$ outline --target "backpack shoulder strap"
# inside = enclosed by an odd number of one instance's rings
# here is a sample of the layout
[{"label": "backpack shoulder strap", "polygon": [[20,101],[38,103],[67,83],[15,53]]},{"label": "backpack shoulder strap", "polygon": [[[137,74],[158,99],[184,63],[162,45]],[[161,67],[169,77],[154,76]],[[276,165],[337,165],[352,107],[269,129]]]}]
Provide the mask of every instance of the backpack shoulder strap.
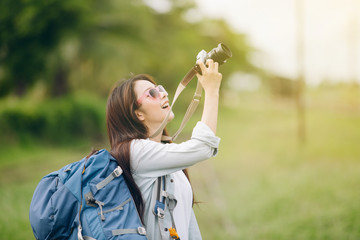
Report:
[{"label": "backpack shoulder strap", "polygon": [[154,198],[152,202],[156,201],[155,202],[153,210],[153,214],[154,214],[159,226],[160,236],[161,234],[161,240],[168,240],[169,236],[165,233],[164,229],[165,229],[164,223],[165,213],[165,195],[164,197],[166,187],[165,182],[165,176],[160,176],[156,181],[153,190],[152,198]]},{"label": "backpack shoulder strap", "polygon": [[[180,239],[176,231],[176,228],[174,219],[173,215],[173,211],[176,206],[177,201],[174,195],[166,193],[166,180],[165,176],[161,176],[156,180],[155,185],[153,191],[153,196],[151,197],[156,198],[156,199],[153,211],[154,215],[155,215],[158,222],[161,238],[163,240],[168,240],[170,235],[171,238],[176,240],[180,240]],[[164,222],[165,214],[165,203],[167,207],[168,207],[171,218],[172,223],[172,227],[168,229],[169,231],[169,234],[168,234],[164,232],[165,226]]]}]

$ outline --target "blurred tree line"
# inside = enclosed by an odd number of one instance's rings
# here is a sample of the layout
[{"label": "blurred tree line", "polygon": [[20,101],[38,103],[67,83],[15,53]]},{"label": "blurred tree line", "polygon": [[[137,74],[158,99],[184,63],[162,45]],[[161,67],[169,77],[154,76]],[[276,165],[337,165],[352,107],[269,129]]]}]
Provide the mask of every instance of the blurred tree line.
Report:
[{"label": "blurred tree line", "polygon": [[4,97],[12,93],[22,97],[35,83],[40,82],[46,85],[47,93],[50,97],[66,95],[79,89],[98,93],[102,96],[106,96],[114,82],[122,78],[128,78],[132,74],[147,73],[155,77],[157,81],[164,85],[171,90],[175,88],[179,81],[194,63],[197,53],[202,49],[208,51],[217,46],[220,41],[227,44],[233,52],[233,57],[226,65],[223,70],[224,74],[236,71],[257,72],[256,68],[249,62],[248,57],[253,50],[247,43],[246,36],[234,33],[224,21],[200,18],[196,21],[191,21],[191,14],[197,14],[195,3],[191,0],[169,0],[172,6],[170,10],[164,13],[157,12],[140,0],[123,1],[113,0],[89,0],[85,1],[75,0],[0,0],[0,96]]},{"label": "blurred tree line", "polygon": [[[224,76],[223,81],[233,72],[260,72],[249,62],[249,56],[254,50],[248,43],[245,35],[234,33],[224,21],[199,17],[194,0],[169,0],[171,7],[167,12],[158,12],[140,0],[125,1],[121,0],[0,0],[0,99],[0,131],[2,135],[1,144],[28,143],[35,139],[56,143],[86,138],[102,139],[105,132],[105,99],[116,80],[127,79],[133,74],[146,73],[152,75],[159,84],[163,84],[171,94],[187,71],[195,64],[197,53],[202,49],[209,51],[221,42],[229,46],[234,54],[221,70]],[[187,100],[178,102],[179,109],[185,108],[193,93],[190,89],[182,94]],[[6,99],[18,99],[16,105]],[[187,88],[195,88],[194,83]]]}]

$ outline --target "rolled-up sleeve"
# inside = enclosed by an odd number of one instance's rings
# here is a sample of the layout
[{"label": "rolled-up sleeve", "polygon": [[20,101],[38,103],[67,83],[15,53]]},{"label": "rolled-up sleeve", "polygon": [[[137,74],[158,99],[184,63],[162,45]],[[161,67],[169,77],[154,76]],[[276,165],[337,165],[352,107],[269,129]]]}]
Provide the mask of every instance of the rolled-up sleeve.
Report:
[{"label": "rolled-up sleeve", "polygon": [[192,136],[191,139],[196,139],[200,141],[205,142],[212,148],[212,156],[216,156],[218,149],[219,144],[220,142],[220,138],[216,136],[212,130],[204,123],[202,122],[198,122],[196,126],[193,130]]},{"label": "rolled-up sleeve", "polygon": [[152,141],[148,139],[141,139],[133,140],[131,144],[131,150],[130,154],[131,168],[133,174],[137,174],[149,177],[156,177],[172,173],[191,166],[198,162],[205,160],[216,155],[218,151],[218,147],[221,139],[215,135],[207,125],[199,121],[193,130],[191,139],[187,141],[177,144],[176,143],[164,144]]}]

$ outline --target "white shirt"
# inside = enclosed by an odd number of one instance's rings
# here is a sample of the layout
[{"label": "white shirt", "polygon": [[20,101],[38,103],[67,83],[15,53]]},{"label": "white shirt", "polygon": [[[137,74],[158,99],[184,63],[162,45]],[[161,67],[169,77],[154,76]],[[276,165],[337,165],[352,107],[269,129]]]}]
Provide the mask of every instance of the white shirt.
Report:
[{"label": "white shirt", "polygon": [[177,200],[177,204],[174,210],[174,219],[179,236],[181,236],[181,240],[187,240],[189,235],[188,231],[189,227],[192,208],[193,194],[190,183],[189,182],[185,175],[181,170],[172,174],[173,179],[174,183],[174,195]]},{"label": "white shirt", "polygon": [[[166,144],[159,143],[148,139],[137,139],[132,141],[130,152],[130,163],[131,169],[134,179],[140,190],[145,204],[145,214],[144,219],[147,230],[147,236],[149,240],[159,240],[159,233],[152,210],[152,195],[155,182],[159,176],[166,176],[173,180],[170,187],[177,200],[177,205],[174,211],[174,218],[178,234],[182,240],[194,239],[191,232],[198,231],[196,220],[192,219],[194,216],[192,208],[192,192],[190,184],[181,170],[190,167],[196,163],[207,159],[216,155],[220,140],[205,123],[198,122],[193,131],[191,139],[179,144],[174,143]],[[194,237],[199,240],[202,236],[193,234],[200,237]]]}]

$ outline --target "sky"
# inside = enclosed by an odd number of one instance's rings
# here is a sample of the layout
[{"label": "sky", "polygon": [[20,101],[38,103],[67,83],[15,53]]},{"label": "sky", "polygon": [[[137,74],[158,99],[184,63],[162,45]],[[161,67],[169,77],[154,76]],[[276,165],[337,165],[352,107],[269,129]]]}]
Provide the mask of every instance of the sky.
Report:
[{"label": "sky", "polygon": [[308,84],[316,85],[325,79],[329,81],[348,81],[355,78],[360,84],[360,1],[355,0],[240,0],[196,0],[200,13],[210,17],[224,18],[236,32],[247,34],[252,45],[261,50],[261,54],[254,56],[254,62],[261,67],[283,76],[292,78],[296,77],[298,72],[297,55],[297,16],[296,8],[298,1],[303,1],[304,23],[304,50],[305,78]]},{"label": "sky", "polygon": [[[252,55],[253,63],[278,75],[291,78],[296,78],[298,71],[297,48],[298,44],[297,31],[297,16],[296,7],[299,2],[303,2],[304,34],[304,55],[305,77],[306,82],[311,85],[316,85],[325,80],[333,82],[355,80],[360,83],[360,0],[354,0],[236,0],[195,0],[198,6],[197,10],[190,13],[188,17],[194,20],[203,16],[215,18],[224,18],[235,32],[246,34],[251,45],[258,49],[259,53]],[[159,11],[167,11],[171,6],[167,0],[143,0]]]}]

